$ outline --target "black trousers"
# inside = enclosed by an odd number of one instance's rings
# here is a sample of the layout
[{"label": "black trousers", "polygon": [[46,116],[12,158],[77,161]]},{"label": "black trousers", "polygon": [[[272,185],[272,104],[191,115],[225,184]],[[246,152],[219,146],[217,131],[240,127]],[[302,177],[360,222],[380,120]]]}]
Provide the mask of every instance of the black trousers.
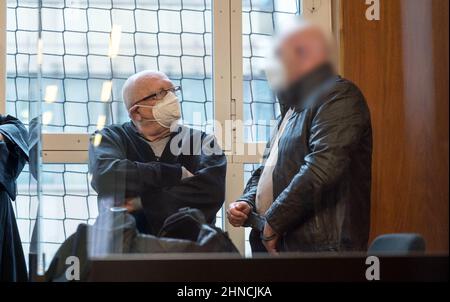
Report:
[{"label": "black trousers", "polygon": [[[136,227],[139,233],[146,234],[150,234],[150,230],[149,229],[147,220],[145,214],[143,210],[139,210],[137,211],[132,213],[132,215],[135,219],[136,223]],[[156,235],[158,234],[154,234],[152,235]]]},{"label": "black trousers", "polygon": [[249,236],[249,239],[252,251],[252,254],[259,253],[267,253],[267,251],[261,240],[261,232],[253,228]]}]

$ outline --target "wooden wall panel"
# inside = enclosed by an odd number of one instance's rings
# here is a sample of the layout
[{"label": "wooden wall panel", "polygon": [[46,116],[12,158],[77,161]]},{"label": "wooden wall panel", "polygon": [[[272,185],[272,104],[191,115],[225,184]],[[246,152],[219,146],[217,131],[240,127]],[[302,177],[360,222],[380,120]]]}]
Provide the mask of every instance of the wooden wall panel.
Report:
[{"label": "wooden wall panel", "polygon": [[370,106],[374,131],[373,178],[371,239],[381,234],[397,232],[419,232],[426,238],[429,251],[448,251],[448,219],[449,215],[448,182],[449,165],[448,160],[448,18],[448,0],[381,0],[381,21],[369,21],[364,17],[367,6],[363,0],[341,0],[340,25],[342,60],[341,65],[344,76],[355,82],[362,89]]}]

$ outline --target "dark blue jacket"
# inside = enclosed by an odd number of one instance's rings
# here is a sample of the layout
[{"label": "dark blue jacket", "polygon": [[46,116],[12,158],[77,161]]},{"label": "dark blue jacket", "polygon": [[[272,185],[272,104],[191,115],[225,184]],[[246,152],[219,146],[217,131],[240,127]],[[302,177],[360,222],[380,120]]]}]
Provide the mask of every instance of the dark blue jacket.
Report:
[{"label": "dark blue jacket", "polygon": [[[181,126],[171,133],[171,137],[160,158],[156,157],[148,143],[139,133],[132,122],[128,122],[121,125],[108,126],[94,135],[102,135],[101,143],[95,147],[91,141],[89,154],[90,160],[90,172],[92,176],[92,185],[99,195],[100,204],[122,204],[127,198],[136,197],[141,198],[147,225],[145,231],[138,225],[139,230],[147,233],[157,235],[164,221],[168,216],[177,212],[179,208],[190,207],[199,209],[204,213],[208,223],[214,223],[216,214],[224,202],[225,192],[226,158],[214,138],[200,131]],[[195,175],[187,179],[181,180],[183,166]],[[215,152],[210,154],[202,149],[202,145],[210,145]],[[174,153],[170,146],[175,144],[182,147]]]}]

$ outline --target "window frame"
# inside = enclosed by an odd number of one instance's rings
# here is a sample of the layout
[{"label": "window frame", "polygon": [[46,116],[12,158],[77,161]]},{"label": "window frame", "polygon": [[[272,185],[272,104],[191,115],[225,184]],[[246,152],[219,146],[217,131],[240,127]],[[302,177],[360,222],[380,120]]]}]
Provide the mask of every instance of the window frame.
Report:
[{"label": "window frame", "polygon": [[[214,100],[225,100],[221,102],[213,102],[215,120],[224,125],[226,120],[243,120],[243,62],[242,23],[242,0],[212,0],[212,44],[213,92]],[[47,164],[84,164],[88,162],[88,155],[89,133],[44,133],[42,137],[42,163]],[[246,152],[242,155],[236,153],[236,129],[232,130],[231,144],[223,146],[228,160],[228,164],[226,180],[226,188],[225,209],[241,195],[244,185],[244,164],[259,163],[261,158],[257,155],[250,155]],[[0,49],[0,113],[4,114],[6,110],[6,60],[7,56],[6,31],[7,1],[2,1],[2,6],[0,10],[0,41],[5,42]],[[302,8],[309,0],[298,0],[303,17],[314,21],[322,26],[327,31],[332,32],[332,0],[321,0],[321,9],[313,13]],[[243,256],[245,251],[245,228],[233,228],[224,217],[223,226]],[[265,143],[244,142],[244,150],[251,148],[263,148]],[[215,134],[225,137],[224,132]]]}]

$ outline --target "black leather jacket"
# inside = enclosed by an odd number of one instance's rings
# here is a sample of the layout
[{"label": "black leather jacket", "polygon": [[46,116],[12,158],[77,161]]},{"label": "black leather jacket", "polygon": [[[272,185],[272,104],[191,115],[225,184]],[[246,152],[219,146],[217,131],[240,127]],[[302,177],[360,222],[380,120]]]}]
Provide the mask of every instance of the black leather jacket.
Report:
[{"label": "black leather jacket", "polygon": [[[274,202],[266,213],[265,218],[272,228],[281,236],[277,246],[280,251],[294,251],[309,252],[365,250],[367,246],[370,222],[372,132],[369,109],[361,92],[354,84],[334,74],[332,67],[324,64],[279,95],[282,117],[290,107],[295,109],[279,142],[278,159],[273,174],[273,184]],[[247,185],[241,200],[247,201],[255,210],[255,198],[258,181],[264,167],[260,166],[253,174]],[[254,233],[260,233],[254,229],[250,238],[253,250],[258,246],[262,246],[259,237]]]}]

